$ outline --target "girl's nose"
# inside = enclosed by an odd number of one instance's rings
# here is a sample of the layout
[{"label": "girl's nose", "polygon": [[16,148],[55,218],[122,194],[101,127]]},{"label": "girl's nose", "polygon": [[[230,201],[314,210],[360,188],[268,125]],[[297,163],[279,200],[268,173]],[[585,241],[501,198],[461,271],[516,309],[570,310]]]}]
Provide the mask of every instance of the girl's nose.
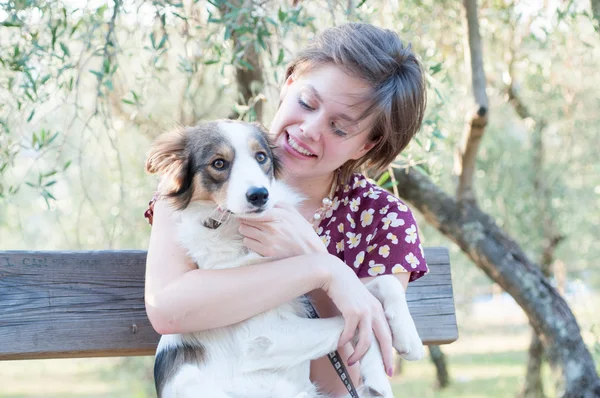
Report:
[{"label": "girl's nose", "polygon": [[306,120],[301,124],[300,129],[303,136],[317,142],[320,138],[322,133],[322,124],[319,117],[316,117],[309,120]]}]

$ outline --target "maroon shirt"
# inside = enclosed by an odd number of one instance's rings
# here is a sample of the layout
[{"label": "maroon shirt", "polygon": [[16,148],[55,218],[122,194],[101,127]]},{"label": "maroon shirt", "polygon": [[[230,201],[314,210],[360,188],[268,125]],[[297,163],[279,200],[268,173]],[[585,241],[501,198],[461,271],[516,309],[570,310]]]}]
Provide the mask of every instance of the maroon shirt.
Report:
[{"label": "maroon shirt", "polygon": [[[362,277],[411,272],[410,282],[426,274],[428,270],[414,217],[408,207],[397,198],[359,174],[354,174],[349,184],[338,187],[333,199],[333,205],[325,214],[318,227],[317,232],[328,249],[329,253],[338,257],[354,270],[358,277]],[[152,225],[155,195],[145,213],[145,216]]]},{"label": "maroon shirt", "polygon": [[405,272],[411,272],[410,282],[426,274],[428,270],[414,217],[408,207],[397,198],[359,174],[354,174],[349,184],[339,187],[334,196],[332,206],[320,222],[317,232],[322,239],[330,254],[335,255],[351,267],[359,277],[364,277]]}]

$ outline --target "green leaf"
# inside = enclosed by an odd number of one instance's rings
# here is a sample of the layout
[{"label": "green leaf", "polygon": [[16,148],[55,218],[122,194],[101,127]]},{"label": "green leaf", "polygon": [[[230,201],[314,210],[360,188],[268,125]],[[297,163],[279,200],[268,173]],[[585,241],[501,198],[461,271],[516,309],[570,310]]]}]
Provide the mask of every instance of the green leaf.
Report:
[{"label": "green leaf", "polygon": [[254,67],[246,61],[242,59],[240,59],[239,62],[239,64],[243,66],[247,69],[251,71],[254,70]]},{"label": "green leaf", "polygon": [[205,65],[209,65],[218,63],[220,61],[217,59],[213,60],[207,60],[203,62]]},{"label": "green leaf", "polygon": [[168,34],[164,34],[158,46],[158,49],[162,49],[164,46],[168,38]]},{"label": "green leaf", "polygon": [[63,167],[63,171],[67,169],[71,164],[71,160],[70,160],[66,162]]},{"label": "green leaf", "polygon": [[66,56],[70,56],[70,52],[66,44],[62,41],[59,43],[61,48],[63,52]]},{"label": "green leaf", "polygon": [[279,7],[278,13],[278,17],[279,21],[283,23],[285,20],[287,16],[287,13],[285,12],[280,8]]},{"label": "green leaf", "polygon": [[28,118],[27,117],[27,122],[30,122],[32,119],[35,113],[35,109],[33,110],[32,110]]},{"label": "green leaf", "polygon": [[14,21],[4,21],[0,23],[0,26],[7,27],[16,27],[20,28],[24,26],[23,25],[22,22],[12,20]]},{"label": "green leaf", "polygon": [[93,70],[90,70],[90,72],[94,74],[98,79],[98,80],[102,81],[104,77],[104,74],[101,72]]},{"label": "green leaf", "polygon": [[429,68],[430,70],[431,75],[434,75],[438,73],[442,70],[443,66],[443,63],[441,62],[437,64],[432,66]]},{"label": "green leaf", "polygon": [[382,176],[378,179],[376,183],[378,186],[382,186],[390,177],[390,175],[388,171],[386,171],[386,172],[382,174]]},{"label": "green leaf", "polygon": [[154,33],[153,31],[150,35],[150,38],[153,50],[154,49],[156,49],[156,46]]},{"label": "green leaf", "polygon": [[135,105],[136,104],[132,101],[124,98],[122,100],[123,103],[131,105]]},{"label": "green leaf", "polygon": [[55,180],[53,180],[49,182],[44,185],[44,187],[48,187],[53,185],[56,184],[57,181]]},{"label": "green leaf", "polygon": [[277,65],[278,65],[282,64],[285,56],[285,53],[283,48],[281,48],[279,52],[278,58],[277,61]]}]

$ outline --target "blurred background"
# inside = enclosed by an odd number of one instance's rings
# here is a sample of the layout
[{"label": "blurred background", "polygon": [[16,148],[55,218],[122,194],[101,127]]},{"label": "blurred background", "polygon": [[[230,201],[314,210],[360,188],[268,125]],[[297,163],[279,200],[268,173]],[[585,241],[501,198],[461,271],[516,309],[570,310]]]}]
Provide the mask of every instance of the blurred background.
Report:
[{"label": "blurred background", "polygon": [[[349,21],[364,21],[392,29],[419,54],[427,72],[429,104],[423,128],[397,162],[398,167],[413,167],[451,196],[474,192],[466,198],[480,207],[545,273],[575,314],[582,337],[598,368],[600,363],[600,246],[596,240],[600,235],[600,0],[459,1],[441,0],[287,0],[86,1],[0,0],[0,250],[59,250],[146,249],[150,228],[143,215],[157,182],[144,172],[145,155],[153,139],[162,132],[203,119],[230,117],[260,121],[268,126],[278,103],[278,92],[287,61],[323,28]],[[393,382],[397,396],[426,397],[553,397],[562,389],[560,371],[546,363],[542,349],[530,355],[531,327],[523,310],[457,245],[414,208],[425,246],[444,246],[450,249],[460,339],[453,344],[432,348],[429,358],[415,363],[398,363]],[[154,397],[151,357],[0,362],[0,397]],[[460,191],[466,171],[471,172],[472,191]],[[465,155],[464,145],[475,142],[475,156]],[[472,128],[480,118],[484,107],[484,128]],[[472,74],[483,77],[473,84]]]}]

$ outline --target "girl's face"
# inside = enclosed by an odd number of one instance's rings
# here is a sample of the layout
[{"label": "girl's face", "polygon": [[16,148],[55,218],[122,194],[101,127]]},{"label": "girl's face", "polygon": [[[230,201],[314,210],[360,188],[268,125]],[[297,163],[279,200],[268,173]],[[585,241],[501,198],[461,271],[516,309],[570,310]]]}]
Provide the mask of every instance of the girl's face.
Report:
[{"label": "girl's face", "polygon": [[311,177],[328,176],[347,161],[360,158],[368,152],[375,144],[368,139],[370,118],[356,121],[368,105],[362,98],[366,97],[370,90],[368,84],[357,78],[348,75],[335,65],[328,64],[310,69],[294,79],[291,75],[285,82],[280,95],[281,103],[271,125],[271,134],[275,137],[276,153],[281,160],[288,175],[296,177]]}]

